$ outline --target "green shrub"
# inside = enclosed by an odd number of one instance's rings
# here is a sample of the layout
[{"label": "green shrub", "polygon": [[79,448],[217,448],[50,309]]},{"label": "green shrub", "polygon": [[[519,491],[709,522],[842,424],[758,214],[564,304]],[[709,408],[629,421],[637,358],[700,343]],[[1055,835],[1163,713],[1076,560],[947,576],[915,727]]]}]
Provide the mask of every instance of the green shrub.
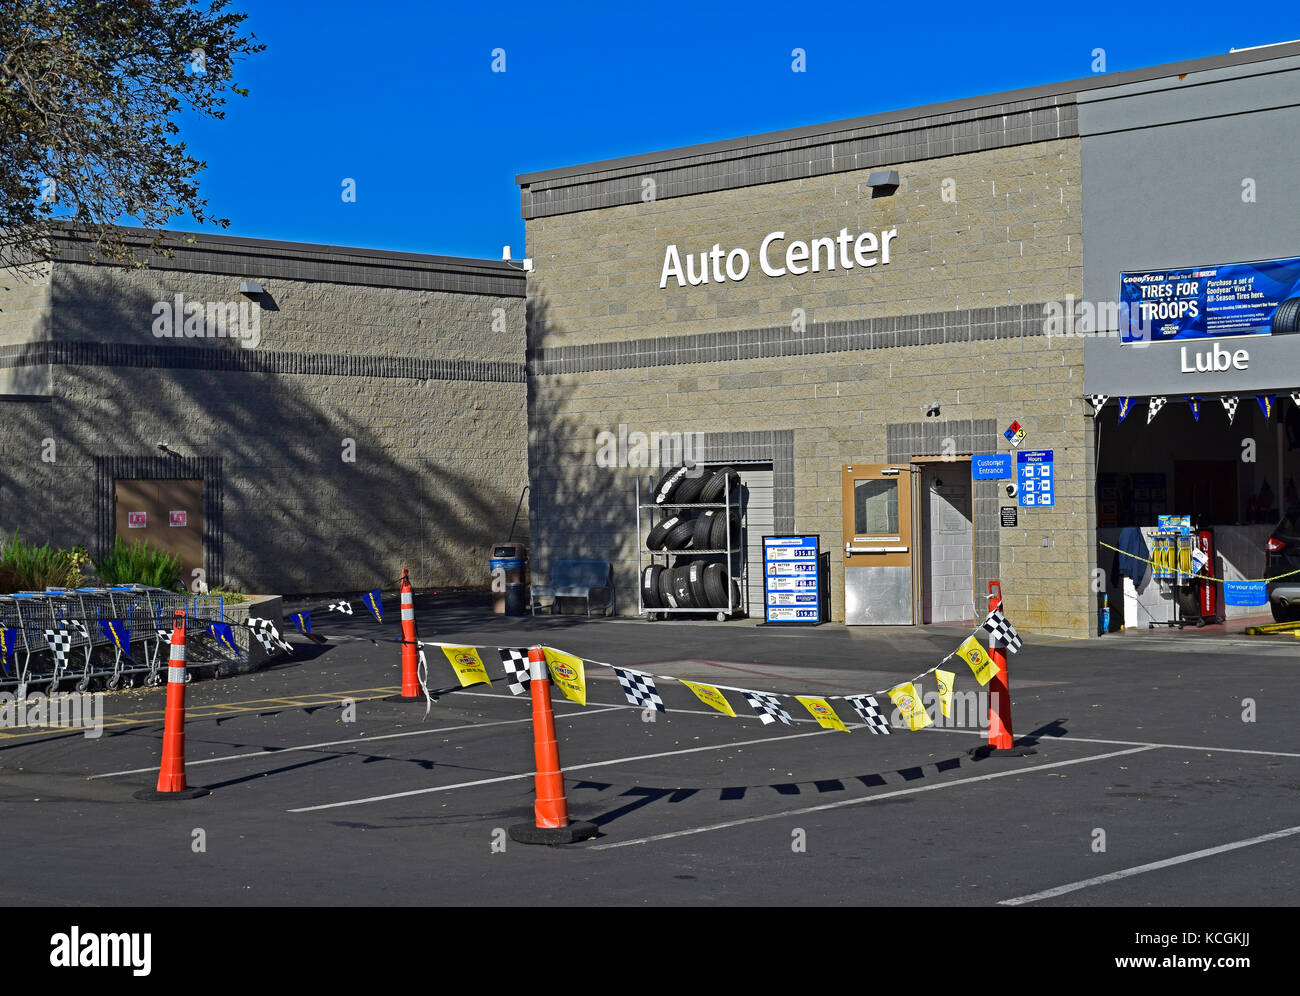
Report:
[{"label": "green shrub", "polygon": [[47,587],[74,587],[82,584],[82,566],[91,561],[84,548],[60,549],[53,547],[47,542],[39,547],[23,541],[16,531],[13,536],[0,545],[0,591],[31,590],[40,591]]},{"label": "green shrub", "polygon": [[176,579],[182,570],[182,562],[179,558],[148,546],[140,539],[129,545],[120,536],[115,539],[114,545],[96,565],[97,572],[106,584],[139,584],[168,589],[176,589]]}]

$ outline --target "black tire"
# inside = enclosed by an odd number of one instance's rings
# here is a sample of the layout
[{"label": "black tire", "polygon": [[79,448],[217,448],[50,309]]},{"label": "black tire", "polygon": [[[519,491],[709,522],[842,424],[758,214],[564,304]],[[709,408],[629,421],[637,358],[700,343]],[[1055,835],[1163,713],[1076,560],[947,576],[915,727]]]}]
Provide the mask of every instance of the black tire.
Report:
[{"label": "black tire", "polygon": [[679,608],[692,608],[699,607],[695,604],[690,579],[690,567],[673,568],[671,586],[673,596]]},{"label": "black tire", "polygon": [[681,516],[673,516],[663,520],[652,528],[646,539],[646,547],[651,550],[664,550],[664,542],[669,532],[683,522]]},{"label": "black tire", "polygon": [[680,550],[686,548],[694,538],[695,525],[694,521],[684,520],[670,529],[664,539],[664,549],[671,550]]},{"label": "black tire", "polygon": [[715,504],[723,502],[728,493],[728,481],[730,481],[729,494],[733,503],[738,500],[741,483],[740,474],[733,468],[728,466],[720,469],[714,473],[702,490],[699,498],[700,502],[707,504]]},{"label": "black tire", "polygon": [[709,472],[698,466],[694,466],[691,471],[698,476],[685,476],[674,492],[674,502],[680,504],[689,504],[699,502],[701,493],[709,480]]},{"label": "black tire", "polygon": [[730,529],[731,545],[733,549],[739,546],[741,536],[739,515],[729,511],[724,515],[718,514],[713,521],[709,544],[712,549],[725,549],[728,544],[728,525]]},{"label": "black tire", "polygon": [[711,537],[713,521],[717,514],[717,510],[704,510],[694,522],[694,530],[692,544],[696,549],[705,549],[711,546]]},{"label": "black tire", "polygon": [[690,469],[683,465],[668,471],[661,479],[655,491],[654,503],[660,505],[672,502],[678,486],[686,479],[686,475]]},{"label": "black tire", "polygon": [[653,564],[646,567],[642,574],[641,586],[642,590],[642,601],[645,608],[660,608],[658,586],[659,576],[663,573],[664,569],[663,565]]},{"label": "black tire", "polygon": [[658,602],[661,609],[673,609],[678,607],[678,602],[672,588],[673,570],[664,568],[658,576],[657,585]]},{"label": "black tire", "polygon": [[738,583],[733,577],[729,582],[732,593],[732,603],[736,608],[736,613],[745,613],[745,608],[741,599],[741,592]]},{"label": "black tire", "polygon": [[708,566],[708,562],[701,560],[695,560],[688,567],[688,577],[691,588],[692,599],[696,606],[702,608],[709,607],[711,603],[705,585],[704,576]]},{"label": "black tire", "polygon": [[1286,299],[1276,308],[1272,317],[1271,330],[1273,334],[1288,334],[1300,332],[1300,297]]},{"label": "black tire", "polygon": [[725,609],[727,605],[727,580],[726,571],[722,564],[714,563],[706,567],[704,573],[704,585],[707,598],[707,605],[714,608]]},{"label": "black tire", "polygon": [[1275,602],[1270,602],[1270,608],[1274,622],[1291,622],[1300,620],[1300,607],[1289,604],[1280,605]]}]

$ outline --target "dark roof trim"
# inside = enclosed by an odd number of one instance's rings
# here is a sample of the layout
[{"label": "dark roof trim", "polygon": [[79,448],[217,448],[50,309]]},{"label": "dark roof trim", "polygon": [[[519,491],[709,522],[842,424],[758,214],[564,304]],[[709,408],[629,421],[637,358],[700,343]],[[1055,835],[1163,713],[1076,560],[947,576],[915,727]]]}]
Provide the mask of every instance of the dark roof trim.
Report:
[{"label": "dark roof trim", "polygon": [[[501,261],[244,238],[213,234],[165,231],[161,245],[175,253],[171,259],[154,252],[147,254],[151,269],[185,270],[253,278],[276,277],[287,279],[480,294],[504,297],[525,296],[525,273],[515,265]],[[90,263],[91,238],[71,229],[58,238],[60,253],[55,262]],[[143,229],[123,228],[128,244],[142,250],[151,244],[155,233]]]},{"label": "dark roof trim", "polygon": [[1081,92],[1300,55],[1300,41],[1110,74],[1100,74],[1084,78],[870,115],[862,117],[691,146],[517,175],[516,184],[522,187],[568,177],[588,175],[671,162],[677,160],[743,150],[912,120],[959,113],[1004,104],[1077,94]]}]

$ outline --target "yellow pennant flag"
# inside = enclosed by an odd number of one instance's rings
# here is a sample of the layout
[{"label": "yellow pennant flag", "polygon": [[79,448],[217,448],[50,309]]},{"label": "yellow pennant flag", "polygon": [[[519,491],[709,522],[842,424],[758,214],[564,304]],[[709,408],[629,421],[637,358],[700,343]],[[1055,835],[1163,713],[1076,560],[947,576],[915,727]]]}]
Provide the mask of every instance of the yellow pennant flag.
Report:
[{"label": "yellow pennant flag", "polygon": [[934,674],[937,684],[943,718],[952,718],[952,705],[955,673],[936,668]]},{"label": "yellow pennant flag", "polygon": [[583,659],[546,647],[544,652],[552,679],[567,698],[585,706],[586,702],[585,676]]},{"label": "yellow pennant flag", "polygon": [[922,729],[933,724],[926,711],[922,702],[920,692],[909,682],[889,690],[887,694],[900,711],[910,730],[914,731]]},{"label": "yellow pennant flag", "polygon": [[829,704],[824,698],[796,696],[820,726],[845,732],[850,732]]},{"label": "yellow pennant flag", "polygon": [[981,686],[985,686],[999,670],[988,654],[972,634],[957,649],[955,653],[968,663],[972,670],[975,678]]},{"label": "yellow pennant flag", "polygon": [[687,687],[705,704],[730,717],[735,718],[736,714],[723,694],[715,687],[707,684],[697,683],[678,678],[681,683]]},{"label": "yellow pennant flag", "polygon": [[465,647],[443,647],[442,650],[455,671],[462,687],[483,683],[491,683],[484,664],[475,648]]}]

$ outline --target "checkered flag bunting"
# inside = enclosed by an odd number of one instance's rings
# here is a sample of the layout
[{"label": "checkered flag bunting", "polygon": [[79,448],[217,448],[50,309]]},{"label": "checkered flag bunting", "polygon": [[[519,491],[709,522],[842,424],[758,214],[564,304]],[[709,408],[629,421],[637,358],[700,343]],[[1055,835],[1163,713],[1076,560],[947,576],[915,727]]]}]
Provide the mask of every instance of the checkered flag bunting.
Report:
[{"label": "checkered flag bunting", "polygon": [[1295,404],[1300,407],[1300,392],[1291,392],[1290,396]]},{"label": "checkered flag bunting", "polygon": [[165,629],[159,628],[156,630],[156,634],[160,642],[170,642],[172,632]]},{"label": "checkered flag bunting", "polygon": [[627,699],[634,706],[644,709],[652,708],[660,712],[666,712],[664,704],[658,693],[652,676],[638,671],[613,667]]},{"label": "checkered flag bunting", "polygon": [[1095,419],[1098,416],[1109,398],[1109,395],[1099,394],[1088,394],[1086,399],[1093,409]]},{"label": "checkered flag bunting", "polygon": [[873,734],[890,734],[891,732],[887,718],[880,712],[877,700],[872,695],[858,695],[854,696],[847,696],[846,699],[865,722],[869,731]]},{"label": "checkered flag bunting", "polygon": [[782,706],[778,698],[768,694],[752,691],[743,691],[742,693],[764,726],[778,720],[787,725],[792,725],[792,720],[788,713]]},{"label": "checkered flag bunting", "polygon": [[72,643],[72,634],[64,628],[43,630],[44,639],[50,647],[56,661],[57,669],[61,671],[66,662]]},{"label": "checkered flag bunting", "polygon": [[269,655],[274,655],[277,647],[286,652],[292,652],[292,646],[282,638],[277,628],[271,620],[250,617],[247,622],[253,634]]},{"label": "checkered flag bunting", "polygon": [[992,610],[981,625],[991,634],[991,643],[996,642],[1002,643],[1013,653],[1017,653],[1021,645],[1021,641],[1016,631],[1000,608]]},{"label": "checkered flag bunting", "polygon": [[1148,399],[1148,411],[1147,424],[1149,425],[1154,419],[1164,405],[1166,404],[1167,398],[1162,395],[1157,397],[1152,397]]},{"label": "checkered flag bunting", "polygon": [[345,601],[341,601],[336,603],[331,603],[328,607],[329,611],[336,611],[348,615],[353,615],[354,611],[350,602]]},{"label": "checkered flag bunting", "polygon": [[1219,398],[1227,414],[1229,425],[1233,424],[1238,405],[1238,397],[1227,397]]},{"label": "checkered flag bunting", "polygon": [[500,648],[499,653],[506,673],[509,688],[512,694],[517,695],[522,694],[531,680],[528,656],[528,650],[519,648]]}]

